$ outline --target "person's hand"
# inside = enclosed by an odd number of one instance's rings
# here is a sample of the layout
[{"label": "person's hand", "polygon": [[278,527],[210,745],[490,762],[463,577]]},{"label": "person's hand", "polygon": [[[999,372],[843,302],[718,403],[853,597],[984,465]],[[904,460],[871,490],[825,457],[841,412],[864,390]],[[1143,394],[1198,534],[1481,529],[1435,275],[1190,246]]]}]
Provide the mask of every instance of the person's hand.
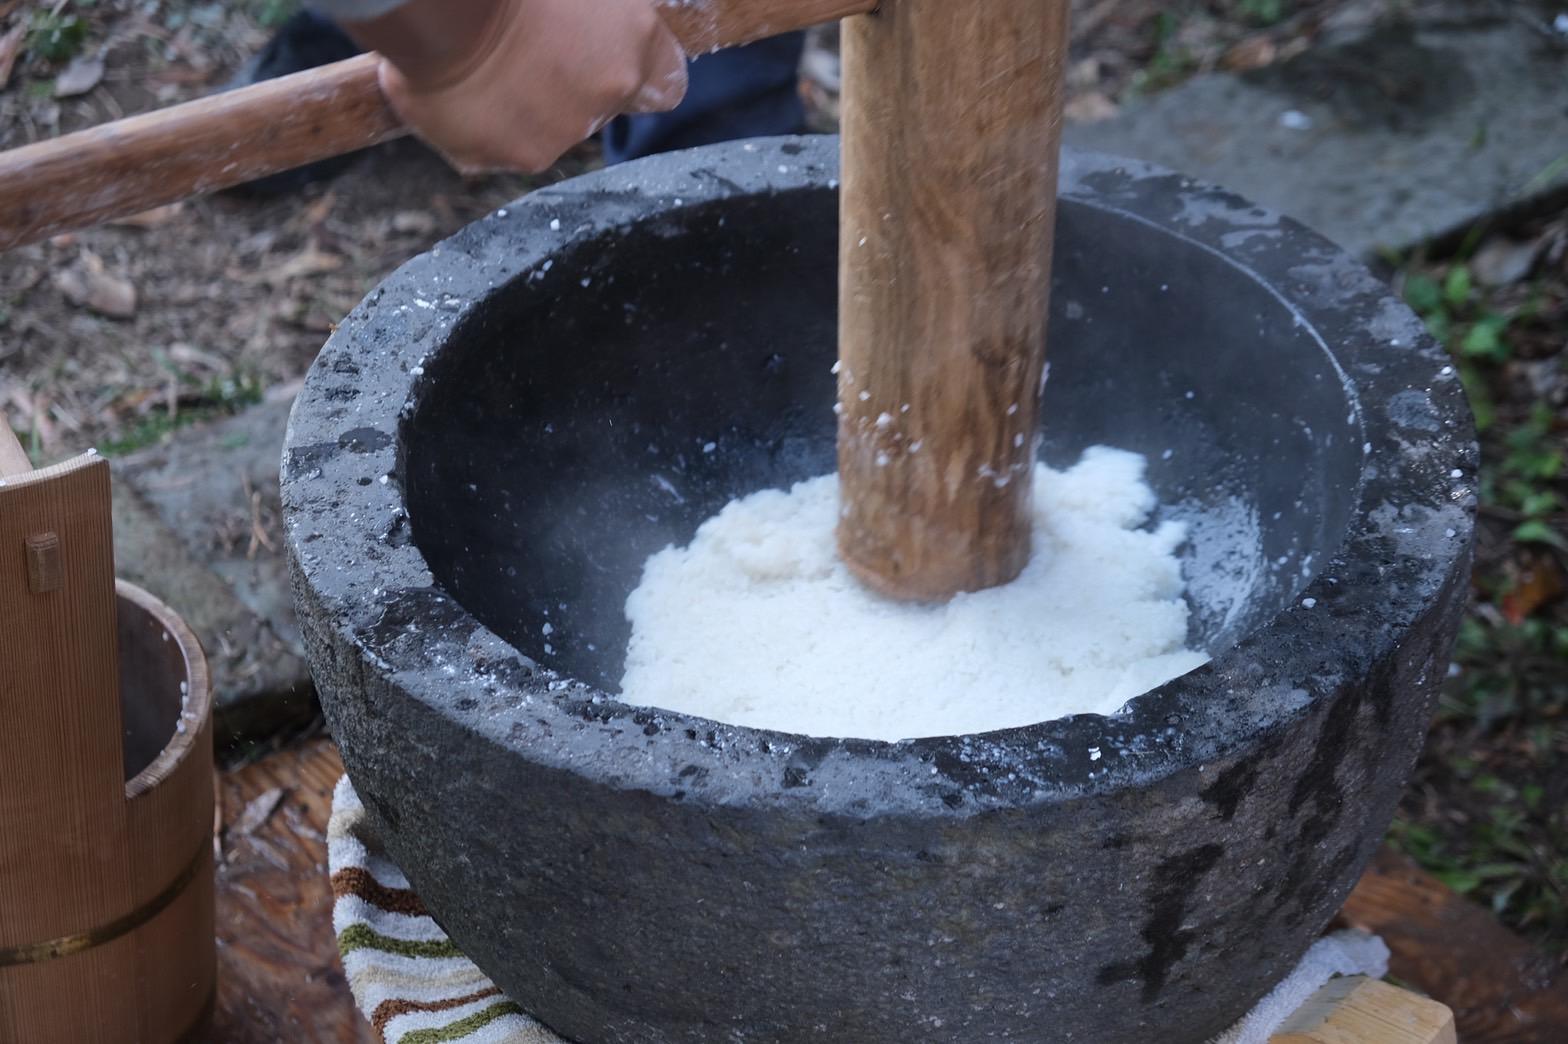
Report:
[{"label": "person's hand", "polygon": [[347,27],[360,41],[384,54],[380,83],[390,103],[409,126],[461,171],[519,170],[533,173],[548,168],[566,151],[621,113],[671,110],[684,96],[687,81],[686,54],[648,0],[412,0],[380,19]]}]

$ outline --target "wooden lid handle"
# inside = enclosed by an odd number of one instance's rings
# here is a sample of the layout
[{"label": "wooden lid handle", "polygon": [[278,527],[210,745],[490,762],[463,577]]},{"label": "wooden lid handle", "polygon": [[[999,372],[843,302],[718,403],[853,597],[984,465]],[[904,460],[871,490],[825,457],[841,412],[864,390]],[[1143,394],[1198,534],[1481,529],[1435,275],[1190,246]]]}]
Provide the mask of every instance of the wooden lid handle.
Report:
[{"label": "wooden lid handle", "polygon": [[[379,92],[376,55],[364,56],[92,128],[0,154],[0,250],[221,189],[377,144],[408,132]],[[872,10],[878,0],[656,0],[660,11],[689,54],[696,55]]]}]

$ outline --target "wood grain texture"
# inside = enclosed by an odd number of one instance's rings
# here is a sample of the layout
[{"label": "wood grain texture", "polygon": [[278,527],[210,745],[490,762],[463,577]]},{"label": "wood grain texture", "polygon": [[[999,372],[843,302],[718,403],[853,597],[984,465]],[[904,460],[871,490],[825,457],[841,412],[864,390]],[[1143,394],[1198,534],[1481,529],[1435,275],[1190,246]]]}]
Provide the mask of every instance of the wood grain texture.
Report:
[{"label": "wood grain texture", "polygon": [[406,132],[382,96],[377,81],[377,57],[366,56],[118,121],[0,154],[0,250],[242,183],[272,173],[364,148]]},{"label": "wood grain texture", "polygon": [[[694,0],[655,0],[655,6],[689,55],[700,55],[714,50],[741,45],[772,36],[868,12],[878,7],[878,0]],[[955,0],[959,2],[977,2],[973,0]]]},{"label": "wood grain texture", "polygon": [[1345,905],[1340,916],[1341,922],[1382,936],[1392,951],[1391,974],[1449,1005],[1456,1017],[1459,1039],[1469,1044],[1559,1044],[1568,1040],[1568,970],[1504,927],[1482,907],[1458,895],[1397,852],[1384,847]]},{"label": "wood grain texture", "polygon": [[59,540],[58,535],[52,532],[44,532],[31,535],[24,540],[27,559],[29,592],[36,595],[49,593],[60,590],[64,583]]},{"label": "wood grain texture", "polygon": [[1349,976],[1331,980],[1303,1004],[1270,1039],[1270,1044],[1457,1044],[1453,1012],[1436,1001],[1365,976]]},{"label": "wood grain texture", "polygon": [[[121,216],[125,216],[371,146],[407,133],[379,90],[376,55],[364,56],[88,129],[0,154],[0,251]],[[872,9],[876,0],[661,0],[661,12],[690,53],[699,54]]]},{"label": "wood grain texture", "polygon": [[1030,504],[1044,358],[1069,3],[1065,0],[991,0],[973,5],[940,0],[894,0],[874,14],[844,23],[843,163],[840,244],[839,472],[844,497],[838,544],[847,565],[872,587],[894,598],[931,601],[1008,582],[1022,570],[1030,554]]},{"label": "wood grain texture", "polygon": [[[211,1038],[231,1044],[269,1044],[276,1041],[372,1042],[377,1039],[354,1005],[340,962],[331,921],[332,902],[325,839],[333,789],[343,769],[333,744],[320,739],[224,775],[222,782],[225,827],[218,875],[219,999]],[[247,833],[240,820],[250,803],[277,789],[282,798],[266,820]]]},{"label": "wood grain texture", "polygon": [[[11,479],[0,485],[0,704],[6,724],[0,731],[0,1041],[172,1041],[190,1032],[209,1005],[214,983],[211,852],[206,840],[212,817],[211,703],[204,660],[197,640],[173,613],[142,591],[114,583],[108,462],[91,455]],[[172,713],[163,715],[162,749],[129,781],[123,699],[161,699]],[[40,568],[31,552],[43,543],[54,547],[49,584],[36,584]],[[185,706],[183,735],[174,723]]]},{"label": "wood grain texture", "polygon": [[132,873],[132,899],[137,908],[150,903],[187,869],[193,856],[199,861],[190,884],[165,910],[131,936],[137,956],[141,1040],[151,1043],[181,1038],[200,1020],[211,1002],[216,984],[212,827],[215,806],[212,701],[208,668],[197,637],[171,609],[136,586],[118,583],[121,625],[122,701],[153,702],[183,709],[184,730],[167,736],[159,754],[124,784]]},{"label": "wood grain texture", "polygon": [[[128,839],[118,692],[117,615],[109,500],[109,464],[97,456],[82,456],[55,467],[8,479],[0,489],[0,704],[6,720],[0,731],[0,949],[26,946],[93,929],[127,913],[134,905],[133,871]],[[114,1040],[103,1023],[135,997],[135,948],[124,940],[65,959],[0,968],[0,1040]],[[59,535],[63,588],[44,595],[29,592],[25,540],[45,531]]]}]

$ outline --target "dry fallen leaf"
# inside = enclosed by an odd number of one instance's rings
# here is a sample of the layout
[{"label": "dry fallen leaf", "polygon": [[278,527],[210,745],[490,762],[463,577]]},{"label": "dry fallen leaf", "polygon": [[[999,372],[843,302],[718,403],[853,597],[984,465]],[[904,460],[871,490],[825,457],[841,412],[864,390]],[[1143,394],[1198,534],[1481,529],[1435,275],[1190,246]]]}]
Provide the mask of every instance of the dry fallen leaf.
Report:
[{"label": "dry fallen leaf", "polygon": [[13,385],[9,400],[17,415],[27,419],[21,428],[31,431],[46,452],[52,450],[56,444],[56,429],[50,415],[50,397],[42,391],[32,394],[19,385]]},{"label": "dry fallen leaf", "polygon": [[300,211],[296,220],[306,228],[311,229],[318,229],[330,215],[336,203],[336,192],[329,190],[318,199]]},{"label": "dry fallen leaf", "polygon": [[1561,571],[1554,561],[1539,562],[1521,577],[1520,582],[1502,598],[1501,608],[1504,617],[1515,626],[1520,625],[1539,609],[1564,595],[1564,583]]},{"label": "dry fallen leaf", "polygon": [[839,92],[842,88],[842,68],[840,56],[824,48],[811,47],[803,54],[801,67],[803,78],[823,89],[832,92]]},{"label": "dry fallen leaf", "polygon": [[0,91],[6,87],[26,34],[26,27],[24,23],[15,27],[8,33],[0,37]]},{"label": "dry fallen leaf", "polygon": [[1113,118],[1119,114],[1121,108],[1104,93],[1093,91],[1075,96],[1064,105],[1064,116],[1067,121],[1073,123],[1095,123]]},{"label": "dry fallen leaf", "polygon": [[1218,67],[1226,71],[1239,72],[1261,68],[1274,63],[1278,56],[1278,48],[1272,40],[1263,36],[1254,36],[1237,42],[1225,51],[1218,61]]},{"label": "dry fallen leaf", "polygon": [[392,231],[399,234],[407,234],[421,236],[429,236],[437,230],[436,218],[426,212],[414,210],[396,212],[391,221]]},{"label": "dry fallen leaf", "polygon": [[267,790],[250,800],[231,829],[231,836],[244,836],[252,834],[263,825],[276,809],[284,797],[284,789],[275,787]]},{"label": "dry fallen leaf", "polygon": [[105,71],[105,65],[101,56],[83,56],[76,57],[55,80],[54,98],[68,98],[83,95],[91,91],[102,81]]},{"label": "dry fallen leaf", "polygon": [[155,86],[160,101],[172,100],[178,93],[179,88],[205,85],[214,78],[211,68],[194,68],[184,65],[171,65],[147,74],[146,80]]},{"label": "dry fallen leaf", "polygon": [[113,225],[149,229],[160,227],[167,223],[182,212],[184,203],[176,202],[124,217],[112,219],[107,223]]},{"label": "dry fallen leaf", "polygon": [[168,347],[168,355],[171,360],[187,367],[196,367],[220,374],[227,373],[231,367],[228,361],[214,353],[202,350],[184,342],[176,342]]},{"label": "dry fallen leaf", "polygon": [[1544,237],[1525,242],[1517,241],[1504,236],[1497,236],[1488,241],[1475,255],[1470,264],[1471,272],[1482,285],[1496,287],[1510,285],[1526,278],[1533,269],[1537,258],[1543,251],[1545,244]]},{"label": "dry fallen leaf", "polygon": [[1090,56],[1070,65],[1066,73],[1066,82],[1069,88],[1079,89],[1092,87],[1100,83],[1102,78],[1102,64],[1098,56]]},{"label": "dry fallen leaf", "polygon": [[263,283],[276,287],[285,284],[294,279],[334,271],[342,267],[345,261],[341,256],[323,251],[313,240],[299,253],[281,264],[258,274],[248,281],[254,283]]},{"label": "dry fallen leaf", "polygon": [[83,250],[78,264],[56,275],[55,284],[71,303],[112,318],[129,318],[135,315],[137,308],[137,295],[134,284],[107,271],[102,261],[90,251]]}]

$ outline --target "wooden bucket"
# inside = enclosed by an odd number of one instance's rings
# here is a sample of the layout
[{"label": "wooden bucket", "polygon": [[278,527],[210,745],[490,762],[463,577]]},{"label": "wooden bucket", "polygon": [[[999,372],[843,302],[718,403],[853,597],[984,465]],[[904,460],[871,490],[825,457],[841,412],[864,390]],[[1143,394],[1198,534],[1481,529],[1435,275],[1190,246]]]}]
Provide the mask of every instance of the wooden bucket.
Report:
[{"label": "wooden bucket", "polygon": [[173,612],[139,588],[114,582],[108,464],[92,453],[46,470],[0,475],[0,1042],[164,1042],[200,1038],[213,1007],[215,980],[213,809],[214,805],[211,699],[205,658],[194,635]]}]

